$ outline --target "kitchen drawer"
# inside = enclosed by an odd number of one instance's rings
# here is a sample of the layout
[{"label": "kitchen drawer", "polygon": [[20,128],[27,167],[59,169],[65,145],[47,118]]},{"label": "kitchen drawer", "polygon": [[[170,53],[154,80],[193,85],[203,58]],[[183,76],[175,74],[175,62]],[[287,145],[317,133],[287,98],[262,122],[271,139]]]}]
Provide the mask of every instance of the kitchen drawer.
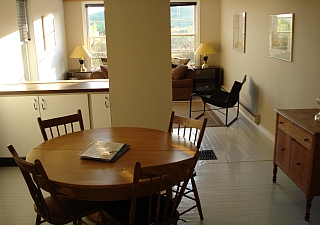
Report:
[{"label": "kitchen drawer", "polygon": [[310,150],[312,149],[312,145],[314,136],[313,135],[297,125],[291,121],[280,115],[279,116],[278,128],[282,129],[283,130],[287,133],[295,140],[303,146]]}]

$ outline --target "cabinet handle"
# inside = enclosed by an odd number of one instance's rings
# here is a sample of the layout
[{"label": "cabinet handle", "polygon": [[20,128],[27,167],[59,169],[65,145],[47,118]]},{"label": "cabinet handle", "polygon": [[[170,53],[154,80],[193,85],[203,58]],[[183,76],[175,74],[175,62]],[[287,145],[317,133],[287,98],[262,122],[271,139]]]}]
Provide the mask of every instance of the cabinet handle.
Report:
[{"label": "cabinet handle", "polygon": [[283,124],[283,122],[281,121],[279,121],[279,124]]},{"label": "cabinet handle", "polygon": [[281,151],[284,151],[284,148],[280,148]]},{"label": "cabinet handle", "polygon": [[44,101],[45,103],[44,99],[41,99],[41,105],[43,110],[45,110],[45,106]]},{"label": "cabinet handle", "polygon": [[33,99],[33,102],[34,110],[38,110],[38,108],[37,105],[38,107],[37,100],[36,99]]},{"label": "cabinet handle", "polygon": [[306,142],[310,140],[308,138],[304,138],[305,143]]},{"label": "cabinet handle", "polygon": [[108,105],[108,97],[105,97],[105,102],[104,100],[105,106],[106,108],[110,107]]},{"label": "cabinet handle", "polygon": [[301,165],[301,163],[299,162],[297,162],[296,165]]}]

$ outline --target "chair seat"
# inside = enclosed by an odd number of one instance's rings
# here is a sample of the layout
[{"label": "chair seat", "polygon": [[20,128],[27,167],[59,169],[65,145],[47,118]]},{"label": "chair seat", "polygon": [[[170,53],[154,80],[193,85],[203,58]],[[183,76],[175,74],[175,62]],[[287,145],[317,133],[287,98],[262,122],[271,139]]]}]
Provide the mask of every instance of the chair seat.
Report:
[{"label": "chair seat", "polygon": [[202,96],[200,96],[205,103],[208,103],[214,105],[218,107],[228,108],[233,107],[233,106],[234,105],[227,101],[229,96],[229,93],[222,90],[215,89],[215,90],[210,97]]},{"label": "chair seat", "polygon": [[[131,200],[114,201],[108,202],[104,204],[104,210],[107,214],[107,222],[108,220],[108,215],[115,219],[122,224],[129,224],[129,220],[131,204]],[[137,199],[135,220],[134,225],[148,225],[148,212],[149,196],[145,196],[147,197],[142,197]],[[157,195],[153,195],[152,202],[152,211],[151,222],[155,222],[157,220],[155,219],[156,211]],[[165,206],[166,198],[163,194],[160,199],[160,214],[159,218],[163,218],[164,204]],[[179,218],[179,214],[177,210],[174,217],[173,222],[174,224]],[[168,213],[172,207],[172,202],[170,201]],[[166,215],[166,219],[170,218],[170,215]]]},{"label": "chair seat", "polygon": [[[204,102],[204,106],[201,114],[196,117],[196,119],[197,119],[204,115],[205,111],[212,110],[216,110],[221,113],[225,115],[225,125],[228,126],[234,122],[238,117],[239,116],[240,100],[239,101],[240,92],[244,83],[246,82],[246,74],[243,79],[242,83],[235,81],[232,87],[230,92],[228,92],[212,87],[208,86],[205,88],[204,95],[200,95],[196,93],[193,93],[190,98],[190,107],[189,116],[191,119],[192,113],[193,112],[197,112],[200,110],[192,110],[192,102],[193,96],[197,96],[201,97],[202,101]],[[228,109],[233,107],[237,108],[236,116],[234,117],[232,121],[228,123]],[[213,106],[211,109],[207,109],[205,106],[206,103]],[[210,97],[206,96],[210,95]]]},{"label": "chair seat", "polygon": [[48,207],[51,218],[47,218],[47,216],[46,215],[42,215],[40,211],[38,210],[36,205],[34,203],[34,209],[36,213],[47,221],[52,224],[63,224],[68,223],[73,221],[77,218],[79,218],[79,215],[83,215],[83,217],[87,215],[91,212],[94,213],[102,209],[104,202],[83,201],[79,200],[75,200],[66,198],[58,197],[59,201],[60,202],[65,214],[66,214],[66,218],[61,217],[61,214],[55,206],[55,204],[56,204],[51,196],[45,198],[46,203]]}]

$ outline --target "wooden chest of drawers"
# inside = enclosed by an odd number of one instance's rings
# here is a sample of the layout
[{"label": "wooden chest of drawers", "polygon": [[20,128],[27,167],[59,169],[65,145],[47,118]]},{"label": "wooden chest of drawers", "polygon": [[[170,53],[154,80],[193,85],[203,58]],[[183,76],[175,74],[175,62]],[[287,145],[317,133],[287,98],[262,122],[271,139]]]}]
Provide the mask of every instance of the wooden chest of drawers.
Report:
[{"label": "wooden chest of drawers", "polygon": [[276,127],[274,151],[274,159],[273,182],[276,183],[276,176],[278,166],[306,195],[307,200],[306,209],[305,220],[309,221],[310,215],[311,203],[314,196],[320,195],[320,121],[315,121],[314,116],[320,111],[317,109],[276,109]]}]

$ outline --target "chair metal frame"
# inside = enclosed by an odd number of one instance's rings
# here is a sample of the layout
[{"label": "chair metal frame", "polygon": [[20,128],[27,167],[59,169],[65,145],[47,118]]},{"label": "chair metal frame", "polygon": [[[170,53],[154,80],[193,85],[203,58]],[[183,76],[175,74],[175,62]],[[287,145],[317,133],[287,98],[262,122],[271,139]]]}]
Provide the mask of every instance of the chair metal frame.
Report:
[{"label": "chair metal frame", "polygon": [[[82,114],[80,109],[78,109],[76,114],[73,114],[65,116],[44,120],[43,121],[41,117],[38,117],[37,119],[44,141],[48,141],[48,137],[45,129],[49,129],[51,137],[51,138],[55,138],[54,133],[55,131],[57,135],[58,136],[62,135],[59,133],[61,132],[59,128],[62,126],[65,133],[66,134],[74,132],[74,123],[79,123],[80,129],[80,130],[84,130],[84,125],[82,117]],[[68,127],[70,127],[71,131],[71,132],[68,131]]]},{"label": "chair metal frame", "polygon": [[[168,132],[173,132],[173,124],[178,124],[177,130],[178,134],[192,142],[197,148],[199,152],[199,148],[200,150],[202,140],[204,135],[207,122],[207,118],[204,118],[203,121],[179,116],[175,115],[176,114],[172,110],[169,125]],[[197,207],[198,212],[201,220],[204,220],[200,199],[194,177],[196,176],[196,171],[194,170],[190,180],[191,182],[191,188],[187,186],[183,196],[189,199],[195,201],[196,204],[193,205],[187,209],[178,214],[182,215]]]},{"label": "chair metal frame", "polygon": [[[231,125],[234,121],[238,119],[240,107],[240,92],[244,83],[246,82],[246,79],[247,75],[245,75],[241,83],[237,81],[235,81],[232,87],[230,92],[224,91],[223,90],[208,86],[206,87],[203,95],[197,94],[198,93],[193,93],[190,97],[190,106],[189,115],[190,119],[192,116],[192,112],[198,112],[200,111],[203,112],[194,119],[198,119],[205,114],[206,111],[209,111],[216,110],[224,115],[225,115],[225,124],[227,127]],[[194,96],[198,96],[202,99],[203,103],[203,109],[201,110],[192,110],[192,105],[193,97],[196,97]],[[237,108],[236,115],[234,119],[230,122],[228,124],[228,116],[229,108]],[[206,104],[208,104],[214,106],[212,109],[210,106],[210,109],[206,109]],[[225,112],[220,110],[224,109],[226,111]]]}]

